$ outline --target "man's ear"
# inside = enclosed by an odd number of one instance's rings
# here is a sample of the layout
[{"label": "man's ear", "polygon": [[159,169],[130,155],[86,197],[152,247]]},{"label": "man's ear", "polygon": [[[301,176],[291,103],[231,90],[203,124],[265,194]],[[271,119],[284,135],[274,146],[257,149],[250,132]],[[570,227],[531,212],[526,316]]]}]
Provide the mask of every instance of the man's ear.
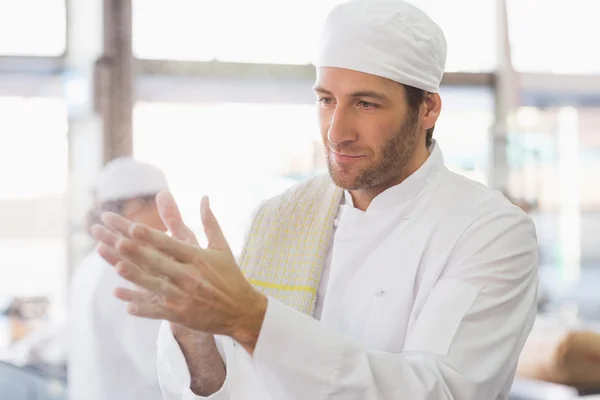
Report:
[{"label": "man's ear", "polygon": [[436,93],[428,93],[425,102],[425,111],[422,120],[423,124],[423,128],[427,130],[435,126],[441,112],[442,104],[441,97]]}]

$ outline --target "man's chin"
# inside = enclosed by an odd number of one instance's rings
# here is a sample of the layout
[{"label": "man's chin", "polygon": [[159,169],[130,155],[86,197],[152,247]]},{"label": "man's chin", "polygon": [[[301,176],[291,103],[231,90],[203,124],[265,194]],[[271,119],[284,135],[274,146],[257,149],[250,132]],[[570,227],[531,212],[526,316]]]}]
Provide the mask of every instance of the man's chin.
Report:
[{"label": "man's chin", "polygon": [[352,174],[345,172],[330,169],[329,174],[334,184],[338,187],[345,190],[355,190],[359,189],[356,186],[357,178]]}]

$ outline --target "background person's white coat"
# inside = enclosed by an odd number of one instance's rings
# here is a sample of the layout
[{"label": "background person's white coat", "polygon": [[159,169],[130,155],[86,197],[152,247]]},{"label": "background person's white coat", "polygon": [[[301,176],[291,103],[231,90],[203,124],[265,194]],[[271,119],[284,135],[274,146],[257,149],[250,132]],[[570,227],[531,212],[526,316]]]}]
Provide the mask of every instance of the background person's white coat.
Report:
[{"label": "background person's white coat", "polygon": [[115,298],[112,294],[115,288],[132,286],[128,282],[121,278],[107,262],[95,252],[87,257],[77,271],[72,281],[69,302],[70,306],[69,337],[69,400],[131,400],[136,399],[157,400],[162,398],[157,378],[156,356],[157,350],[156,341],[161,321],[137,318],[126,313],[126,304]]}]

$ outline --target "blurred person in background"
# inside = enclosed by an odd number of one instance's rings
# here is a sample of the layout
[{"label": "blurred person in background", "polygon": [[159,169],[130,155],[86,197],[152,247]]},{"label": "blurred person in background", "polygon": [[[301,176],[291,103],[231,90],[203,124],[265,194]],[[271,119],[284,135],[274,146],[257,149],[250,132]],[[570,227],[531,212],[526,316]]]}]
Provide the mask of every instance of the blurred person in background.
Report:
[{"label": "blurred person in background", "polygon": [[159,337],[159,376],[166,400],[210,398],[214,400],[325,399],[354,400],[506,400],[513,381],[518,358],[536,317],[537,274],[538,260],[535,228],[529,216],[499,193],[448,170],[432,133],[442,108],[439,88],[445,67],[447,48],[442,29],[418,8],[400,0],[351,0],[334,7],[326,21],[320,45],[315,86],[319,124],[327,156],[329,175],[316,176],[261,204],[254,214],[242,256],[236,261],[206,198],[201,200],[201,215],[209,247],[201,248],[188,235],[171,196],[161,193],[157,198],[159,210],[174,237],[111,213],[102,214],[107,227],[96,225],[92,234],[103,243],[97,251],[125,278],[148,291],[119,289],[115,295],[128,303],[132,315],[166,320]]},{"label": "blurred person in background", "polygon": [[[13,341],[4,351],[0,352],[0,399],[21,400],[66,400],[66,344],[64,328],[64,324],[46,320],[44,316],[48,305],[48,300],[42,297],[31,297],[29,298],[15,298],[0,311],[0,320],[4,314],[18,323],[17,327],[13,332]],[[41,318],[30,328],[29,323],[37,318]]]},{"label": "blurred person in background", "polygon": [[[134,318],[127,313],[126,306],[112,295],[117,287],[129,286],[126,281],[114,273],[112,267],[94,250],[77,269],[71,283],[70,299],[68,358],[69,400],[127,400],[138,399],[153,400],[162,398],[157,378],[156,343],[160,322],[155,320]],[[167,188],[167,181],[163,173],[156,167],[127,158],[119,158],[108,163],[99,175],[95,188],[97,206],[88,213],[88,227],[99,222],[99,216],[104,211],[110,211],[162,231],[167,231],[157,211],[155,200],[156,193]]]}]

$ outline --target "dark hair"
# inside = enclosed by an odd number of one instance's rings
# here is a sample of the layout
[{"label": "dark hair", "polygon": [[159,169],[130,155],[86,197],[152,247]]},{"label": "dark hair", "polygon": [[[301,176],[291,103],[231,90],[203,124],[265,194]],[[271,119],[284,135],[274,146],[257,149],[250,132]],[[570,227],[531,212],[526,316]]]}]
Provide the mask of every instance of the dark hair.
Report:
[{"label": "dark hair", "polygon": [[128,199],[123,199],[107,201],[95,206],[86,214],[86,227],[89,234],[92,226],[98,224],[102,225],[101,215],[105,212],[111,212],[122,215],[125,209],[127,202],[131,200],[137,200],[145,204],[152,204],[155,202],[156,194],[149,195],[144,195]]},{"label": "dark hair", "polygon": [[[428,92],[408,85],[403,85],[406,91],[407,99],[409,110],[412,116],[416,116],[418,114],[420,106],[424,103],[428,96]],[[427,130],[426,135],[426,146],[429,148],[432,144],[432,137],[435,127],[435,126]]]}]

